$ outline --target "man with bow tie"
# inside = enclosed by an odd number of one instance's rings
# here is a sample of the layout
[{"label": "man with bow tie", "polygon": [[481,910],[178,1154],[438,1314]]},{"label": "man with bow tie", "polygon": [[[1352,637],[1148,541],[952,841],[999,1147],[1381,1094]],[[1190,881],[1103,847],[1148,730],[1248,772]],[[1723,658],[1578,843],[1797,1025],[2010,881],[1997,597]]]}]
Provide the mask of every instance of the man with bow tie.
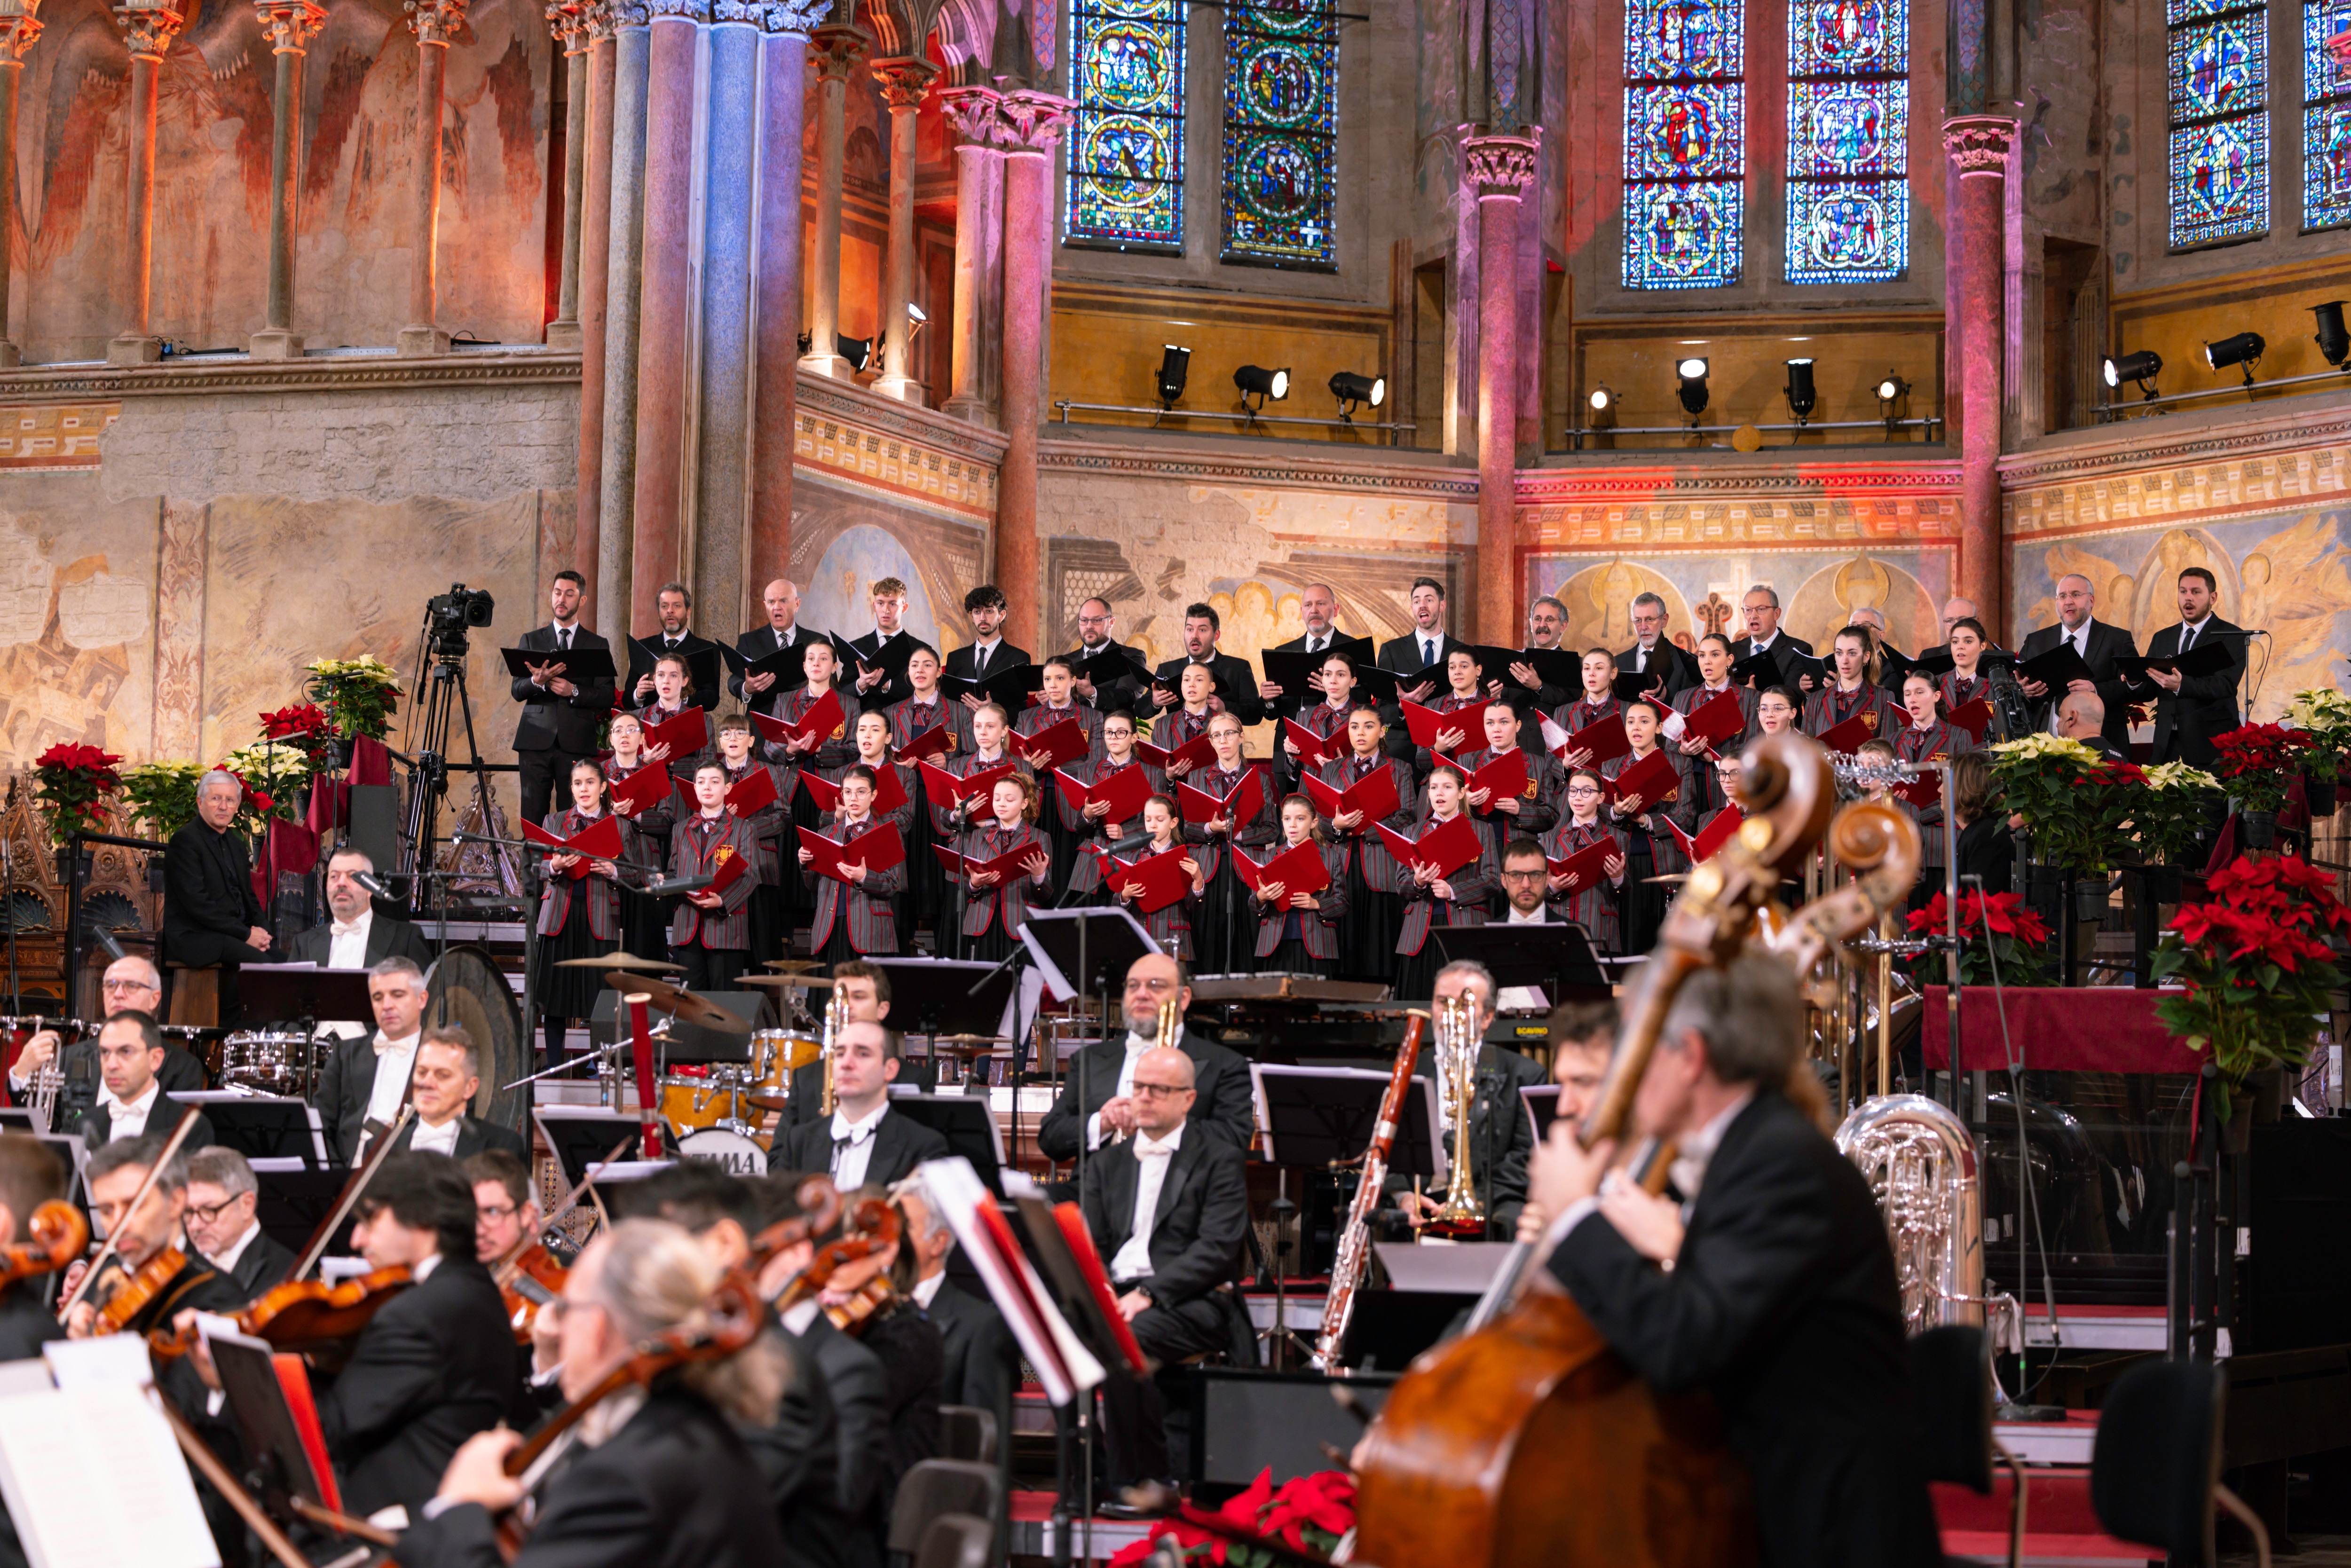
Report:
[{"label": "man with bow tie", "polygon": [[338,1041],[323,1070],[312,1103],[320,1113],[331,1155],[346,1164],[357,1164],[366,1140],[390,1126],[410,1097],[410,1084],[422,1034],[422,1018],[428,999],[422,969],[411,958],[392,956],[370,969],[369,994],[376,1025],[374,1034]]},{"label": "man with bow tie", "polygon": [[[92,1153],[114,1141],[167,1134],[177,1124],[180,1107],[164,1102],[162,1086],[156,1076],[164,1060],[164,1042],[158,1021],[151,1013],[134,1010],[116,1014],[101,1027],[97,1041],[97,1055],[103,1088],[91,1109],[82,1116],[78,1132]],[[210,1124],[200,1114],[185,1147],[197,1149],[213,1142]]]},{"label": "man with bow tie", "polygon": [[516,645],[525,651],[549,653],[544,663],[526,665],[533,674],[512,681],[511,696],[524,706],[515,735],[522,820],[536,822],[546,817],[559,780],[567,779],[574,761],[596,758],[599,726],[614,703],[611,678],[573,679],[566,672],[564,655],[573,652],[611,651],[605,639],[584,626],[580,618],[586,581],[580,572],[568,569],[557,573],[549,591],[551,623],[524,632]]},{"label": "man with bow tie", "polygon": [[888,1086],[898,1075],[901,1064],[900,1038],[877,1022],[851,1023],[835,1033],[833,1068],[836,1109],[831,1118],[799,1123],[778,1133],[769,1156],[770,1172],[827,1173],[843,1194],[869,1185],[888,1186],[902,1179],[925,1160],[946,1157],[950,1151],[943,1134],[891,1110]]},{"label": "man with bow tie", "polygon": [[335,850],[329,860],[325,892],[330,920],[297,935],[288,950],[289,961],[340,969],[367,968],[393,955],[409,957],[421,967],[432,962],[431,946],[413,923],[374,912],[371,893],[355,879],[361,874],[373,875],[375,869],[371,857],[354,845],[346,844]]}]

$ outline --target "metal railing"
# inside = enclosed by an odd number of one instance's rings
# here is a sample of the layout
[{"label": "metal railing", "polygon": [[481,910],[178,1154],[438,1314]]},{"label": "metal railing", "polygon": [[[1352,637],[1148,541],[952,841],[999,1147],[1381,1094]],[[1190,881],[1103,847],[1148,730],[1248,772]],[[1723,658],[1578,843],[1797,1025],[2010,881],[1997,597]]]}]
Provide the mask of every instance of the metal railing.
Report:
[{"label": "metal railing", "polygon": [[1224,420],[1237,423],[1246,430],[1249,425],[1272,424],[1300,425],[1349,430],[1412,432],[1417,429],[1415,423],[1356,421],[1343,417],[1319,419],[1297,416],[1276,416],[1247,412],[1198,411],[1159,407],[1155,405],[1115,405],[1057,400],[1052,404],[1062,424],[1069,424],[1071,411],[1113,413],[1151,415],[1155,428],[1165,418]]},{"label": "metal railing", "polygon": [[1896,432],[1915,428],[1930,430],[1946,423],[1940,415],[1913,418],[1844,421],[1821,421],[1741,424],[1681,424],[1667,426],[1570,426],[1562,433],[1573,450],[1582,450],[1582,442],[1588,437],[1631,435],[1692,435],[1730,434],[1750,428],[1760,433],[1822,431],[1866,429],[1884,431],[1886,442],[1893,442]]},{"label": "metal railing", "polygon": [[2258,391],[2323,382],[2333,382],[2351,390],[2351,361],[2344,366],[2323,372],[2313,372],[2294,376],[2250,380],[2236,384],[2184,392],[2102,402],[2095,405],[2095,423],[2113,423],[2126,412],[2135,409],[2147,413],[2161,412],[2168,405],[2240,394],[2251,401]]}]

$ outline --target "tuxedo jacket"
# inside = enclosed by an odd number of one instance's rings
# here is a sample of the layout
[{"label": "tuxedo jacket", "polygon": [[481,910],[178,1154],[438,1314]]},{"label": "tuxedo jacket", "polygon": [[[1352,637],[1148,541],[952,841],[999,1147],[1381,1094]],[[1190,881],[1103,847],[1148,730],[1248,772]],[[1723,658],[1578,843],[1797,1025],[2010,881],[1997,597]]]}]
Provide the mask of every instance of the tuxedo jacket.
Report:
[{"label": "tuxedo jacket", "polygon": [[[1793,653],[1812,656],[1815,651],[1808,643],[1791,634],[1783,628],[1771,641],[1769,653],[1781,672],[1782,683],[1792,692],[1801,695],[1788,656]],[[1731,643],[1733,663],[1750,657],[1754,650],[1752,637],[1741,637]]]},{"label": "tuxedo jacket", "polygon": [[[657,1380],[653,1395],[609,1439],[592,1449],[578,1445],[558,1460],[538,1496],[535,1521],[518,1563],[565,1568],[769,1568],[785,1559],[785,1534],[751,1451],[725,1416],[672,1378]],[[392,1555],[407,1568],[499,1568],[503,1563],[491,1514],[470,1502],[422,1521],[416,1512]]]},{"label": "tuxedo jacket", "polygon": [[1670,1273],[1642,1258],[1602,1216],[1588,1215],[1561,1240],[1547,1266],[1630,1368],[1666,1395],[1707,1388],[1721,1410],[1727,1437],[1750,1466],[1763,1564],[1857,1568],[1941,1563],[1926,1484],[1916,1458],[1899,1293],[1887,1234],[1865,1177],[1797,1108],[1777,1091],[1762,1090],[1735,1115],[1709,1161]]},{"label": "tuxedo jacket", "polygon": [[[1187,1123],[1180,1145],[1174,1151],[1154,1209],[1148,1245],[1153,1274],[1134,1283],[1160,1307],[1173,1309],[1199,1299],[1237,1276],[1238,1254],[1249,1222],[1244,1152],[1222,1138],[1205,1135]],[[1081,1194],[1081,1208],[1092,1239],[1106,1269],[1134,1233],[1134,1207],[1139,1187],[1138,1136],[1107,1145],[1088,1155]]]},{"label": "tuxedo jacket", "polygon": [[[1267,706],[1259,694],[1257,674],[1251,664],[1235,655],[1217,651],[1204,662],[1210,666],[1217,689],[1215,693],[1246,727],[1260,723],[1267,715]],[[1176,692],[1180,700],[1180,681],[1185,665],[1196,662],[1187,654],[1161,663],[1153,674],[1153,684]]]},{"label": "tuxedo jacket", "polygon": [[[1700,684],[1702,677],[1694,655],[1661,635],[1651,653],[1651,664],[1656,665],[1660,653],[1664,655],[1665,697],[1670,704],[1684,690]],[[1615,656],[1615,666],[1621,674],[1642,674],[1637,640],[1635,645]]]},{"label": "tuxedo jacket", "polygon": [[[94,1154],[111,1141],[111,1119],[101,1103],[94,1103],[79,1118],[75,1129],[89,1151]],[[177,1108],[169,1098],[170,1091],[165,1090],[149,1111],[145,1131],[162,1137],[176,1124]],[[214,1143],[214,1126],[199,1110],[192,1132],[182,1146],[187,1150],[198,1150]]]},{"label": "tuxedo jacket", "polygon": [[219,963],[228,946],[244,945],[252,928],[266,925],[266,909],[253,888],[251,860],[243,838],[234,830],[218,834],[200,820],[189,822],[172,836],[165,852],[165,895],[163,914],[163,955],[175,963],[198,968]]},{"label": "tuxedo jacket", "polygon": [[[969,643],[952,651],[946,655],[943,667],[945,674],[965,679],[977,678],[975,673],[977,643]],[[986,674],[991,674],[1031,662],[1029,653],[1005,641],[1001,641],[991,654]]]},{"label": "tuxedo jacket", "polygon": [[[2239,634],[2220,639],[2231,656],[2228,668],[2215,674],[2184,678],[2177,694],[2149,685],[2157,694],[2152,755],[2153,761],[2181,760],[2199,768],[2210,770],[2219,758],[2212,738],[2239,726],[2238,689],[2247,667],[2247,639]],[[2151,634],[2147,656],[2152,658],[2178,653],[2182,627],[2177,623]],[[2213,614],[2199,631],[2197,647],[2216,633],[2238,632],[2242,630]]]},{"label": "tuxedo jacket", "polygon": [[[904,700],[913,690],[902,666],[897,674],[884,673],[882,679],[859,695],[861,707],[871,708],[886,707]],[[849,639],[850,646],[870,660],[878,657],[882,639],[878,627],[872,627],[861,635]],[[840,684],[854,692],[859,670],[851,666],[838,679]],[[913,635],[902,627],[902,634]]]},{"label": "tuxedo jacket", "polygon": [[[421,970],[429,969],[434,958],[432,946],[414,924],[376,910],[371,913],[362,967],[371,967],[390,956],[405,956],[416,963]],[[309,962],[325,967],[331,951],[332,921],[299,932],[289,945],[287,956],[289,962]]]},{"label": "tuxedo jacket", "polygon": [[[1188,1121],[1187,1140],[1205,1133],[1246,1151],[1255,1137],[1254,1084],[1247,1061],[1236,1051],[1201,1038],[1187,1027],[1178,1039],[1178,1048],[1194,1061],[1196,1099]],[[1125,1052],[1123,1033],[1082,1048],[1063,1068],[1063,1088],[1040,1126],[1037,1147],[1050,1158],[1061,1163],[1076,1158],[1088,1123],[1116,1092]]]},{"label": "tuxedo jacket", "polygon": [[[872,1136],[872,1148],[866,1166],[865,1186],[888,1186],[904,1178],[924,1161],[946,1157],[950,1151],[943,1134],[893,1109],[883,1113]],[[768,1153],[770,1173],[831,1174],[833,1145],[831,1118],[820,1117],[780,1128]]]},{"label": "tuxedo jacket", "polygon": [[319,1112],[330,1156],[347,1166],[355,1161],[377,1072],[378,1059],[371,1034],[342,1039],[332,1043],[310,1102]]},{"label": "tuxedo jacket", "polygon": [[[798,685],[797,678],[789,680],[781,677],[764,690],[746,696],[742,674],[730,674],[726,680],[727,688],[749,711],[772,715],[778,703]],[[783,647],[783,639],[771,625],[762,625],[745,632],[737,641],[736,649],[747,660],[755,661],[774,654]],[[793,645],[804,648],[810,640],[824,640],[824,634],[797,622],[791,634]]]},{"label": "tuxedo jacket", "polygon": [[[550,750],[582,758],[595,754],[600,727],[615,704],[613,678],[572,679],[577,691],[569,697],[559,695],[524,676],[510,680],[511,698],[524,706],[516,728],[514,748],[518,752]],[[551,622],[523,632],[516,646],[530,652],[551,652],[560,647],[558,631]],[[611,651],[608,640],[580,625],[572,629],[571,646],[574,651]]]},{"label": "tuxedo jacket", "polygon": [[[530,1148],[525,1138],[507,1128],[462,1113],[458,1119],[459,1128],[451,1156],[460,1162],[488,1150],[503,1151],[528,1162]],[[420,1121],[413,1118],[395,1139],[396,1153],[411,1150]]]},{"label": "tuxedo jacket", "polygon": [[[86,1038],[64,1046],[57,1058],[64,1080],[53,1124],[59,1127],[77,1124],[82,1114],[92,1108],[103,1088],[94,1039]],[[177,1041],[166,1040],[162,1063],[155,1076],[166,1095],[211,1088],[204,1066],[195,1056]]]},{"label": "tuxedo jacket", "polygon": [[282,1281],[298,1259],[296,1253],[263,1231],[248,1242],[233,1270],[221,1270],[213,1265],[221,1277],[235,1286],[242,1301],[250,1301]]},{"label": "tuxedo jacket", "polygon": [[[812,1343],[820,1330],[869,1362],[874,1358],[862,1345],[837,1333],[819,1313],[806,1339],[772,1322],[765,1333],[787,1360],[790,1373],[774,1420],[769,1426],[737,1427],[759,1472],[785,1542],[780,1563],[790,1568],[877,1568],[880,1545],[873,1531],[844,1508],[841,1495],[842,1416],[836,1393]],[[878,1389],[883,1380],[877,1364],[871,1380]]]},{"label": "tuxedo jacket", "polygon": [[[2116,667],[2116,659],[2137,656],[2135,639],[2128,631],[2093,618],[2089,624],[2084,657],[2105,709],[2101,734],[2117,748],[2127,752],[2130,724],[2128,685]],[[2064,634],[2062,623],[2032,631],[2023,641],[2019,661],[2028,661],[2056,647]],[[2066,694],[2054,689],[2032,706],[2035,728],[2047,731],[2053,713]]]},{"label": "tuxedo jacket", "polygon": [[999,1432],[1006,1430],[1012,1395],[1019,1381],[1019,1354],[1004,1318],[990,1301],[969,1294],[948,1281],[942,1283],[926,1312],[941,1336],[944,1362],[940,1399],[943,1405],[961,1405],[987,1410],[997,1416]]},{"label": "tuxedo jacket", "polygon": [[[659,699],[651,691],[641,700],[635,695],[638,678],[652,672],[653,663],[632,644],[624,675],[625,690],[622,694],[626,706],[632,709],[649,707]],[[689,629],[679,640],[678,653],[688,655],[720,646]],[[715,713],[723,695],[718,686],[705,690],[697,687],[691,693],[690,701],[708,712]],[[656,632],[651,638],[640,639],[655,648],[655,657],[669,651],[665,646],[666,633]],[[723,653],[720,659],[720,684],[727,684]]]}]

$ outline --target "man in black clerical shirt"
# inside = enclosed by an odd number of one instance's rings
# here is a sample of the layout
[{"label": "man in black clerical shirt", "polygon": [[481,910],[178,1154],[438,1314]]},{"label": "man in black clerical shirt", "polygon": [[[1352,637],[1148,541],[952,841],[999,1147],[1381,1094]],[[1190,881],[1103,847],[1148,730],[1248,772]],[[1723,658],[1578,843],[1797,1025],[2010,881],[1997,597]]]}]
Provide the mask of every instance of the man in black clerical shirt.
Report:
[{"label": "man in black clerical shirt", "polygon": [[267,962],[272,942],[264,904],[254,890],[251,861],[245,842],[233,830],[245,787],[227,771],[216,768],[202,777],[196,789],[196,818],[173,835],[166,848],[162,952],[168,963],[191,968],[221,967],[220,1023],[236,1019],[234,972],[240,964]]}]

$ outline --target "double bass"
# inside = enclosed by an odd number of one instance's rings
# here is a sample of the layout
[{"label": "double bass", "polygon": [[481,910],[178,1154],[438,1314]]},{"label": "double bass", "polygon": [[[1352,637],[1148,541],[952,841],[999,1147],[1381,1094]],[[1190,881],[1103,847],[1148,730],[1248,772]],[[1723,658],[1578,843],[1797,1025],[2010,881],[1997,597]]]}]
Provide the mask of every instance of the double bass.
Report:
[{"label": "double bass", "polygon": [[[1747,1470],[1724,1438],[1719,1410],[1704,1391],[1662,1395],[1627,1366],[1566,1294],[1530,1290],[1485,1326],[1425,1354],[1395,1386],[1357,1452],[1357,1530],[1353,1561],[1383,1567],[1610,1564],[1612,1568],[1736,1568],[1753,1560],[1755,1537]],[[1760,736],[1743,755],[1740,792],[1746,820],[1726,848],[1693,871],[1625,998],[1618,1048],[1594,1108],[1574,1134],[1585,1148],[1628,1133],[1634,1099],[1681,983],[1700,969],[1727,963],[1744,947],[1774,889],[1826,833],[1836,794],[1825,752],[1801,735]]]}]

